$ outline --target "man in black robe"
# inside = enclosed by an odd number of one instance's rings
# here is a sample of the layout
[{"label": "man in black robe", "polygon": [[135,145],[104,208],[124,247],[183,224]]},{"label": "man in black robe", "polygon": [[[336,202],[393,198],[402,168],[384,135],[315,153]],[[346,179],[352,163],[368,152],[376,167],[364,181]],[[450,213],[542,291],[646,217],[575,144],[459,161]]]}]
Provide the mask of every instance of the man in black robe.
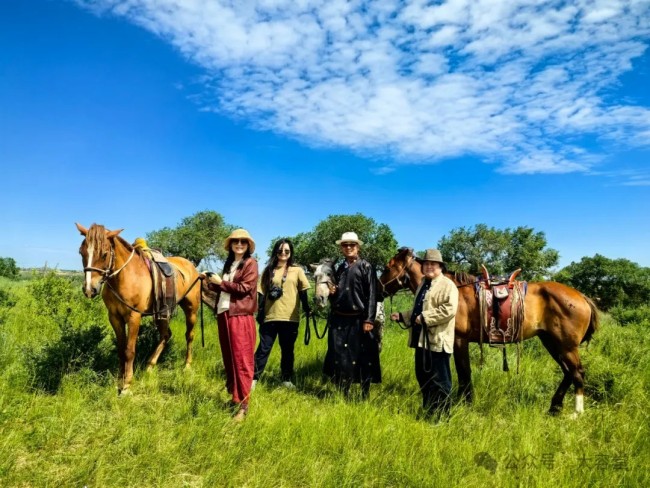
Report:
[{"label": "man in black robe", "polygon": [[360,383],[363,398],[368,398],[371,383],[381,383],[381,375],[378,342],[373,331],[376,312],[376,274],[372,265],[359,256],[359,250],[363,243],[354,232],[346,232],[337,243],[340,247],[345,260],[335,271],[336,284],[330,287],[331,312],[329,317],[328,348],[324,365],[324,373],[331,378],[348,396],[351,383]]}]

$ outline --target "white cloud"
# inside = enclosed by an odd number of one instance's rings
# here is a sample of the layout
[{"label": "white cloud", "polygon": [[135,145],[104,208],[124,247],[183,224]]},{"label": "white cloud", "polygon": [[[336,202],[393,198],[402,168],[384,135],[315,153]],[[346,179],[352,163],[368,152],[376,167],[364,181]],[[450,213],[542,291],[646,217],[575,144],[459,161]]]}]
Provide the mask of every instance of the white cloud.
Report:
[{"label": "white cloud", "polygon": [[[245,120],[254,127],[286,134],[311,144],[344,147],[359,153],[391,157],[396,162],[429,162],[471,154],[497,164],[503,173],[561,173],[590,170],[599,155],[584,153],[574,141],[585,136],[627,145],[645,145],[650,128],[650,108],[621,103],[604,95],[606,89],[615,88],[621,74],[632,69],[632,61],[643,54],[650,38],[650,2],[627,0],[501,0],[450,0],[446,2],[381,0],[263,0],[244,2],[229,0],[75,0],[86,8],[127,18],[175,45],[185,57],[206,68],[205,108]],[[394,170],[393,163],[382,172]]]}]

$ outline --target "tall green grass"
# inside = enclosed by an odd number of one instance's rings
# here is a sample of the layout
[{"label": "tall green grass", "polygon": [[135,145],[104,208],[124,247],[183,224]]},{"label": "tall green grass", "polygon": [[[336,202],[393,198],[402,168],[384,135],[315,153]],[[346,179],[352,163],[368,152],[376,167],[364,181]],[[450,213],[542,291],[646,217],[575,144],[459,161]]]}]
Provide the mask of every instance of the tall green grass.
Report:
[{"label": "tall green grass", "polygon": [[[370,401],[343,398],[319,375],[327,343],[313,338],[309,347],[296,343],[296,391],[282,389],[279,380],[279,346],[275,346],[264,377],[252,395],[250,413],[243,424],[234,424],[225,405],[228,398],[214,319],[206,312],[206,348],[201,348],[198,330],[192,370],[183,370],[184,330],[182,313],[172,321],[173,340],[154,373],[146,373],[141,363],[155,342],[152,326],[144,327],[132,397],[117,398],[115,377],[117,366],[112,335],[102,304],[84,299],[77,283],[58,297],[65,309],[38,295],[38,283],[0,283],[11,299],[0,304],[0,486],[401,486],[625,486],[648,486],[650,363],[650,330],[632,323],[622,329],[607,316],[589,347],[580,349],[586,370],[586,413],[576,420],[569,418],[575,402],[572,390],[567,396],[564,413],[556,418],[545,414],[560,377],[559,369],[536,339],[524,344],[520,374],[501,372],[500,352],[488,349],[484,368],[478,369],[478,346],[471,346],[476,401],[471,405],[455,402],[450,420],[437,424],[419,418],[420,399],[413,371],[413,350],[406,348],[406,333],[388,323],[382,353],[383,383],[372,387]],[[44,382],[48,370],[34,366],[39,361],[51,366],[55,382]],[[406,307],[411,297],[396,298],[395,309]],[[101,327],[102,337],[80,334]],[[50,287],[67,287],[55,280]],[[80,355],[78,344],[89,350]]]}]

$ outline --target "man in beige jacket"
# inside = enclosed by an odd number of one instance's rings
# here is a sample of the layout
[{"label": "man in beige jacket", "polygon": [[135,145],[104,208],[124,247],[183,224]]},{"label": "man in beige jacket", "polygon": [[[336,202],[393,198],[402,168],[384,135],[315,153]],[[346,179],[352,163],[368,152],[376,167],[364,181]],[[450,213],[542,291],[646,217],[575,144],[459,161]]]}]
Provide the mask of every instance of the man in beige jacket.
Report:
[{"label": "man in beige jacket", "polygon": [[450,410],[452,382],[451,378],[450,359],[453,350],[455,319],[458,306],[458,290],[455,284],[443,274],[444,266],[441,254],[437,249],[427,249],[424,258],[415,258],[421,264],[424,277],[417,290],[413,309],[405,312],[392,314],[391,319],[403,322],[409,329],[409,346],[415,349],[415,372],[423,398],[423,408],[426,416],[446,414]]}]

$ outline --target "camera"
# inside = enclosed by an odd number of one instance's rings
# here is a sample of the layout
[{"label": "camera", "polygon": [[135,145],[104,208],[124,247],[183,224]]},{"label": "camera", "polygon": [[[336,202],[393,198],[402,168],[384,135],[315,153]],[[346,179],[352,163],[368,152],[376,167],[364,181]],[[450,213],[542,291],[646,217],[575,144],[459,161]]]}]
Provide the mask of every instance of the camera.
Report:
[{"label": "camera", "polygon": [[275,285],[273,286],[272,286],[268,293],[268,297],[272,300],[276,300],[280,298],[283,294],[283,291],[281,287]]}]

